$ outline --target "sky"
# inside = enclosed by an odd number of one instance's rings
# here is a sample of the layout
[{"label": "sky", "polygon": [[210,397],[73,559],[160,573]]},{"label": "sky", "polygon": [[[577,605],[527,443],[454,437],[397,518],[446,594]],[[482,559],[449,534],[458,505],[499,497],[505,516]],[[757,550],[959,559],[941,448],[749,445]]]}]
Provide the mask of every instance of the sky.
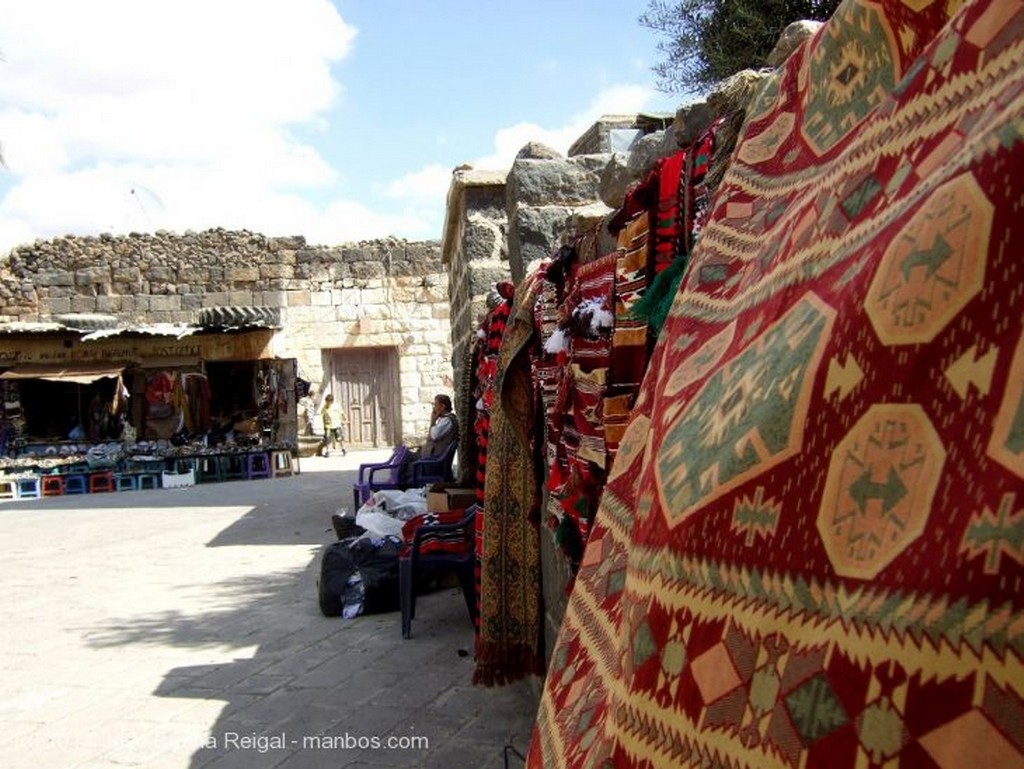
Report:
[{"label": "sky", "polygon": [[0,257],[19,244],[65,235],[200,230],[217,227],[277,235],[302,235],[311,244],[333,245],[379,238],[440,239],[452,169],[466,162],[479,169],[506,170],[527,141],[540,141],[563,153],[603,113],[672,112],[685,100],[656,90],[657,33],[638,24],[648,0],[433,0],[101,0],[0,0],[0,220]]}]

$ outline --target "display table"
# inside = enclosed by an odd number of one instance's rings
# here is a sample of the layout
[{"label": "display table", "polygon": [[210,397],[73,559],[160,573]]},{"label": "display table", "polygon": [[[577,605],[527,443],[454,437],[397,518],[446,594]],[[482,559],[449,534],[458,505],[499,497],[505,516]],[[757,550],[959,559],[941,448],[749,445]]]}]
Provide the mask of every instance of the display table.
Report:
[{"label": "display table", "polygon": [[[202,483],[289,477],[299,474],[299,460],[294,446],[243,447],[177,447],[146,453],[136,453],[108,443],[102,453],[83,445],[29,444],[20,447],[16,457],[0,457],[0,499],[37,499],[41,497],[80,493],[122,492],[163,488],[184,488]],[[59,451],[69,449],[87,452],[61,455]]]}]

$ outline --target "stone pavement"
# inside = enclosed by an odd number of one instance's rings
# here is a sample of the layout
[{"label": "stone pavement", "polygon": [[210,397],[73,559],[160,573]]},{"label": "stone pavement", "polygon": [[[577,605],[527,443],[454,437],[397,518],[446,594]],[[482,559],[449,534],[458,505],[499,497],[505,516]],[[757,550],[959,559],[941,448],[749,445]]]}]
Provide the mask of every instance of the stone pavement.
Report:
[{"label": "stone pavement", "polygon": [[300,477],[207,484],[185,489],[73,496],[0,503],[0,764],[9,769],[173,769],[397,767],[522,767],[522,761],[504,745],[525,753],[537,703],[538,680],[495,689],[471,686],[473,630],[459,592],[445,588],[420,597],[411,640],[402,640],[398,612],[344,620],[320,615],[315,592],[321,546],[335,540],[329,514],[351,503],[351,483],[358,463],[386,457],[386,452],[350,452],[347,458],[304,458]]}]

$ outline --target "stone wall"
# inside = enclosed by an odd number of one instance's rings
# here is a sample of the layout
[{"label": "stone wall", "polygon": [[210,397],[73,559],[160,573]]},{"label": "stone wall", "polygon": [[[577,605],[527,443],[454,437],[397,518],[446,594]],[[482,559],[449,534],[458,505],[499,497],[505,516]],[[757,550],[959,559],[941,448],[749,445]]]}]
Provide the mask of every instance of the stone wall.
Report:
[{"label": "stone wall", "polygon": [[[448,194],[446,220],[442,251],[442,259],[448,270],[451,313],[452,367],[456,384],[454,402],[456,414],[469,415],[468,373],[466,369],[467,355],[475,339],[479,321],[487,310],[487,296],[496,282],[511,280],[507,246],[507,221],[505,211],[506,187],[506,173],[459,168],[455,170]],[[472,425],[466,425],[460,450],[461,466],[468,474],[475,466],[476,448],[471,431]]]},{"label": "stone wall", "polygon": [[400,370],[402,439],[417,443],[428,430],[432,396],[453,390],[448,275],[441,261],[440,243],[388,239],[329,247],[308,245],[302,237],[273,238],[250,232],[216,229],[198,233],[81,237],[67,236],[15,248],[0,268],[0,323],[59,320],[68,317],[111,316],[124,325],[162,323],[195,324],[204,310],[217,307],[264,307],[278,310],[283,328],[274,335],[273,350],[277,357],[296,358],[303,376],[315,383],[324,383],[325,351],[353,348],[396,347]]}]

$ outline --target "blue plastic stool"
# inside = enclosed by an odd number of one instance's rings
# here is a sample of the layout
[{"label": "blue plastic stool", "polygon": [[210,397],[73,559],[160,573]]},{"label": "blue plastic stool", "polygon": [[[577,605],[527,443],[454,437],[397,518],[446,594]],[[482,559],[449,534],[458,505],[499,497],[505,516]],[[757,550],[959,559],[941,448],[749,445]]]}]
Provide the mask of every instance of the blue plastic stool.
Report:
[{"label": "blue plastic stool", "polygon": [[87,476],[78,474],[64,476],[64,494],[83,494],[88,493],[88,481]]},{"label": "blue plastic stool", "polygon": [[271,470],[269,456],[267,453],[254,453],[247,455],[246,462],[247,475],[248,479],[261,478],[271,478]]},{"label": "blue plastic stool", "polygon": [[136,475],[128,473],[118,473],[114,475],[114,488],[117,492],[138,490],[139,486],[139,480]]},{"label": "blue plastic stool", "polygon": [[37,499],[41,497],[40,478],[37,476],[25,476],[17,479],[18,499],[29,499],[33,498]]},{"label": "blue plastic stool", "polygon": [[138,476],[138,490],[153,489],[159,489],[161,486],[161,475],[153,473],[140,473]]}]

